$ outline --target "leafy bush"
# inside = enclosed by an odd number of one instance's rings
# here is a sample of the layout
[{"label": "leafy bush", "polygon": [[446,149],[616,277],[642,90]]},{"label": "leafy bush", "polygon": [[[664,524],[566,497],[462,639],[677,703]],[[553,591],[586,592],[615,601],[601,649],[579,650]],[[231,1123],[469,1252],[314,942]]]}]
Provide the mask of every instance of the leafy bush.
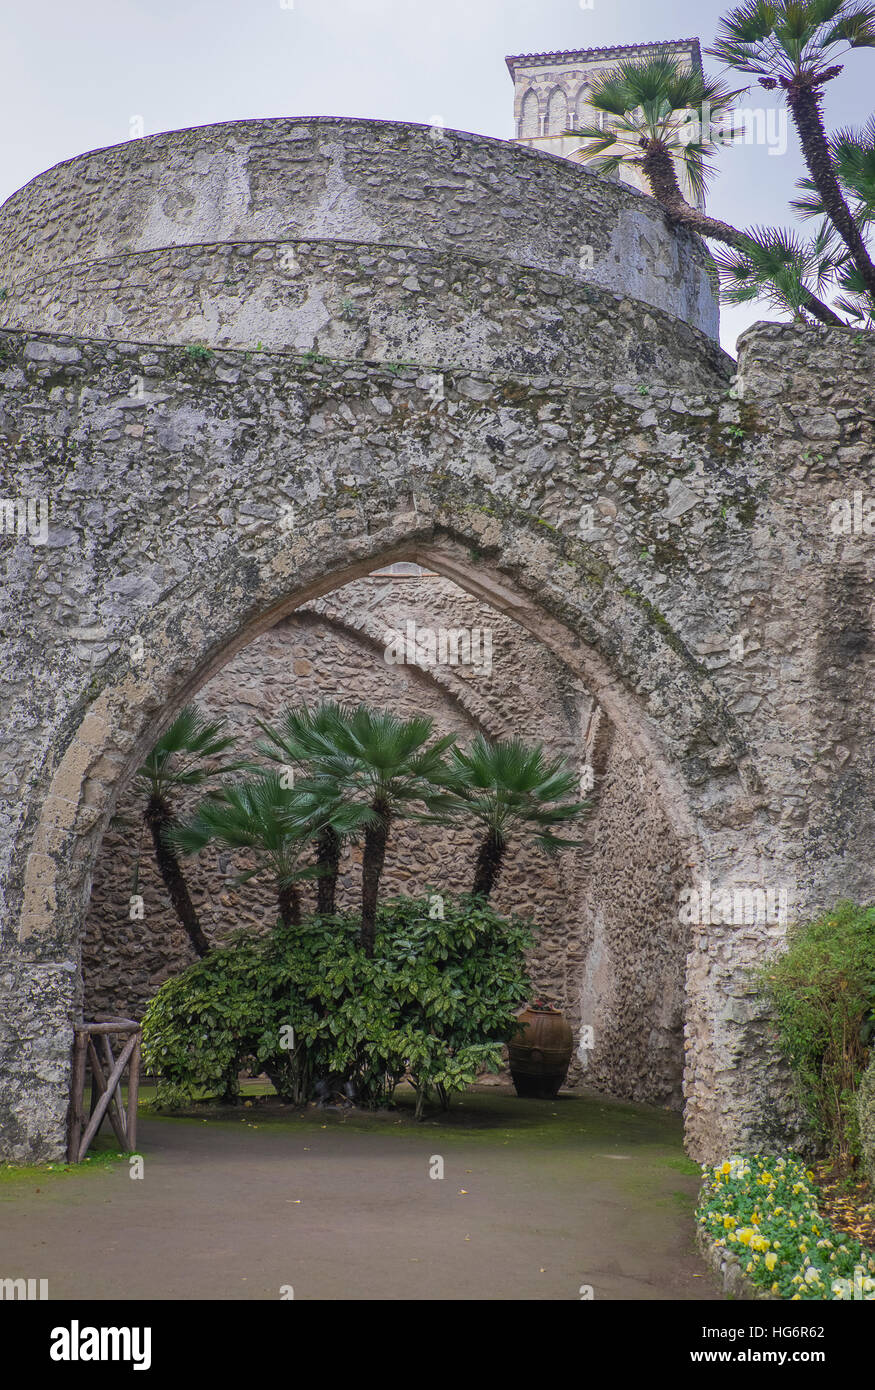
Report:
[{"label": "leafy bush", "polygon": [[180,1105],[199,1095],[235,1098],[237,1075],[247,1059],[250,1040],[257,1036],[265,1018],[265,999],[259,968],[262,954],[256,945],[237,934],[234,946],[213,952],[161,987],[150,1004],[143,1022],[143,1057],[146,1070],[162,1075],[157,1097],[162,1105]]},{"label": "leafy bush", "polygon": [[837,1232],[819,1212],[812,1174],[794,1157],[734,1156],[718,1167],[704,1170],[705,1181],[698,1208],[698,1220],[714,1243],[737,1255],[749,1280],[757,1287],[792,1301],[875,1299],[875,1255],[862,1249],[858,1241]]},{"label": "leafy bush", "polygon": [[417,1089],[417,1114],[433,1091],[445,1106],[449,1095],[468,1086],[482,1069],[499,1070],[502,1044],[516,1031],[515,1011],[531,992],[524,959],[532,940],[528,925],[504,919],[480,899],[441,897],[443,917],[430,916],[434,898],[388,900],[378,914],[375,956],[369,958],[359,940],[360,918],[354,913],[315,918],[298,927],[281,925],[265,937],[241,931],[229,946],[215,951],[160,988],[143,1021],[145,1065],[161,1075],[159,1101],[172,1104],[198,1096],[228,1095],[238,1070],[248,1063],[267,1072],[282,1098],[300,1102],[310,1098],[318,1081],[352,1090],[360,1104],[376,1106],[389,1100],[400,1079],[408,1074]]},{"label": "leafy bush", "polygon": [[857,1094],[857,1109],[861,1154],[864,1169],[870,1183],[875,1187],[875,1051],[873,1051],[869,1065],[861,1081]]},{"label": "leafy bush", "polygon": [[780,1045],[793,1070],[802,1102],[817,1136],[835,1161],[844,1164],[859,1155],[859,1135],[855,1094],[867,1062],[875,994],[875,910],[844,901],[813,922],[792,930],[786,952],[761,970],[760,981],[774,1007]]}]

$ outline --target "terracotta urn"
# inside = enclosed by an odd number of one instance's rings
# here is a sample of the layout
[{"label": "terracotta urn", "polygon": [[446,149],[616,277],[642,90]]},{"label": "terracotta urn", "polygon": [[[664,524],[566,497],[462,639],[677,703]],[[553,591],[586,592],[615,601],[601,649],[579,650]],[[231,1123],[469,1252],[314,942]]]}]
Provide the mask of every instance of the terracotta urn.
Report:
[{"label": "terracotta urn", "polygon": [[508,1044],[510,1070],[518,1097],[545,1098],[554,1097],[565,1082],[573,1050],[573,1033],[561,1010],[536,1000],[518,1015],[519,1029]]}]

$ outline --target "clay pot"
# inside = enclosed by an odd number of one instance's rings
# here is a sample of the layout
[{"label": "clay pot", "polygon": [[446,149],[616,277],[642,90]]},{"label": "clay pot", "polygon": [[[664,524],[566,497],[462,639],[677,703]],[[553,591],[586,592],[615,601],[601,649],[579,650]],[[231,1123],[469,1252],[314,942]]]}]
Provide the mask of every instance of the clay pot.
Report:
[{"label": "clay pot", "polygon": [[515,1088],[519,1097],[547,1098],[556,1096],[566,1078],[573,1050],[573,1034],[561,1011],[527,1008],[518,1016],[519,1030],[508,1044],[510,1068]]}]

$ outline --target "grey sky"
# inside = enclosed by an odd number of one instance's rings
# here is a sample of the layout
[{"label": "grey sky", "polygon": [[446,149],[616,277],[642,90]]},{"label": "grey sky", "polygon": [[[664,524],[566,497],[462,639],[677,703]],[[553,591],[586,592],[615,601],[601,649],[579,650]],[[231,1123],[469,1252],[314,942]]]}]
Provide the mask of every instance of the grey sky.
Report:
[{"label": "grey sky", "polygon": [[[130,138],[132,117],[142,116],[145,133],[238,118],[286,115],[355,115],[429,123],[439,116],[447,126],[503,138],[512,137],[512,84],[504,63],[505,54],[699,36],[705,48],[713,41],[718,17],[730,6],[702,0],[649,4],[636,0],[592,0],[592,9],[575,0],[269,0],[55,0],[13,9],[0,20],[4,70],[0,107],[7,143],[0,169],[0,199],[61,159]],[[770,154],[766,146],[741,146],[720,152],[721,172],[709,198],[709,209],[737,225],[793,222],[786,205],[802,168],[791,129],[786,154]],[[830,125],[859,124],[871,113],[875,54],[864,50],[847,56],[845,73],[828,88],[827,114]],[[724,344],[732,351],[736,334],[766,311],[723,310]],[[776,104],[772,96],[755,87],[746,103],[765,107]]]}]

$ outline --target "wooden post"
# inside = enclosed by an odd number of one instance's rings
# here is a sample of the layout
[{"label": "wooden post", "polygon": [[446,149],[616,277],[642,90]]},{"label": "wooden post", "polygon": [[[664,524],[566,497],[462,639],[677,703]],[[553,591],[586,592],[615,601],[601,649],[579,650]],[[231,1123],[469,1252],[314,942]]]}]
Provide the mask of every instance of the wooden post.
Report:
[{"label": "wooden post", "polygon": [[67,1157],[69,1162],[77,1162],[83,1118],[86,1051],[89,1037],[86,1032],[78,1028],[74,1030],[74,1044],[71,1085],[71,1096],[68,1125]]},{"label": "wooden post", "polygon": [[131,1055],[129,1071],[128,1092],[127,1121],[126,1128],[129,1152],[135,1152],[137,1135],[137,1113],[141,1051],[141,1034],[139,1030],[135,1035],[135,1045]]}]

